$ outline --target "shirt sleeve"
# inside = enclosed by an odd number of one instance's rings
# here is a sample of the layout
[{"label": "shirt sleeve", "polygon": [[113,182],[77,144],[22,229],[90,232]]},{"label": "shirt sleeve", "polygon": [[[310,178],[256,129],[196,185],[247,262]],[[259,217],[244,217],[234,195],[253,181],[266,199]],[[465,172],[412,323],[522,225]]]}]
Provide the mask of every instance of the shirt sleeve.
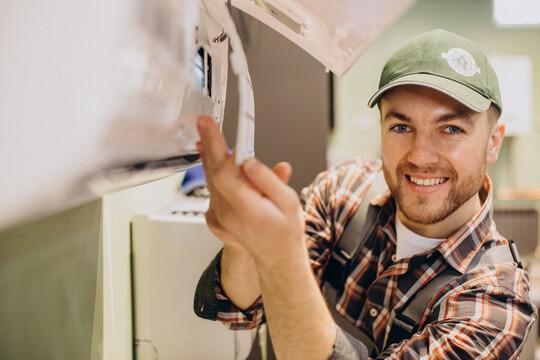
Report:
[{"label": "shirt sleeve", "polygon": [[362,342],[355,338],[339,327],[337,327],[336,341],[334,345],[332,354],[329,360],[368,360],[368,351],[366,347]]},{"label": "shirt sleeve", "polygon": [[222,249],[211,262],[203,273],[198,283],[195,294],[194,301],[194,310],[197,316],[205,319],[222,322],[225,326],[233,330],[241,330],[254,328],[264,321],[264,314],[261,296],[246,310],[242,310],[235,306],[233,302],[228,299],[221,286],[220,277],[220,266]]},{"label": "shirt sleeve", "polygon": [[251,329],[256,327],[265,321],[263,304],[261,295],[258,297],[250,307],[245,310],[239,309],[226,295],[221,285],[220,279],[219,266],[215,270],[216,281],[215,284],[215,290],[216,296],[221,305],[217,314],[217,320],[223,323],[224,325],[232,330],[244,330]]},{"label": "shirt sleeve", "polygon": [[516,359],[521,351],[528,334],[537,316],[537,310],[528,296],[529,292],[526,272],[520,269],[516,272],[512,265],[501,264],[475,270],[477,277],[473,280],[459,286],[435,306],[428,321],[428,325],[409,339],[393,345],[376,359]]}]

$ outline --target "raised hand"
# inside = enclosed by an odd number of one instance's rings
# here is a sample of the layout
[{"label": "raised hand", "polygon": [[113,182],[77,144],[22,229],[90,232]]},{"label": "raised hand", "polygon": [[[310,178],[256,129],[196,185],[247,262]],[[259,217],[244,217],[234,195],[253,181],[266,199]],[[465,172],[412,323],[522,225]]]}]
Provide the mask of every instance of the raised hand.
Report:
[{"label": "raised hand", "polygon": [[234,155],[228,154],[225,141],[220,131],[209,117],[200,117],[198,123],[201,139],[198,148],[202,158],[213,205],[206,217],[213,230],[225,243],[221,264],[221,281],[224,291],[238,307],[245,309],[262,293],[266,318],[270,327],[275,351],[279,359],[326,359],[330,356],[336,335],[336,327],[330,314],[313,275],[304,241],[304,219],[299,199],[295,191],[285,184],[291,172],[290,165],[282,163],[272,170],[255,159],[248,160],[240,167],[235,166]]},{"label": "raised hand", "polygon": [[219,129],[209,117],[201,117],[198,124],[201,137],[198,148],[202,158],[208,186],[211,194],[210,208],[206,215],[206,220],[213,233],[227,245],[244,247],[254,258],[268,258],[277,252],[275,247],[281,245],[290,246],[294,244],[297,249],[303,249],[304,222],[299,200],[295,191],[286,185],[291,173],[291,166],[286,163],[279,163],[272,170],[255,159],[250,159],[240,168],[234,164],[234,154],[228,154],[227,145]]}]

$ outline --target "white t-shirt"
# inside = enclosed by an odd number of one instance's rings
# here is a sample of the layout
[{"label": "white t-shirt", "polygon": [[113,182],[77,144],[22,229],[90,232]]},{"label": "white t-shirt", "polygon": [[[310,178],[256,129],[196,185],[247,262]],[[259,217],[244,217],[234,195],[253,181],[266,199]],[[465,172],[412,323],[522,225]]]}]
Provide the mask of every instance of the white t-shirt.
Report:
[{"label": "white t-shirt", "polygon": [[436,247],[447,239],[440,239],[424,237],[415,233],[409,229],[400,221],[398,216],[396,214],[396,220],[395,224],[396,228],[396,240],[397,238],[396,254],[397,260],[414,256],[414,255],[426,252]]}]

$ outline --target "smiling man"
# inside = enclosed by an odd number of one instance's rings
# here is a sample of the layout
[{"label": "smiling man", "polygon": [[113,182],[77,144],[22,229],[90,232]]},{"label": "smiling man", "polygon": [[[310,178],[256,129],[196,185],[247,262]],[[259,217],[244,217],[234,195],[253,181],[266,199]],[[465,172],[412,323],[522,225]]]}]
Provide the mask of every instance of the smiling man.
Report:
[{"label": "smiling man", "polygon": [[[528,276],[511,250],[510,242],[498,232],[492,217],[492,184],[486,173],[486,165],[496,162],[504,136],[504,125],[498,121],[502,110],[497,78],[484,53],[469,40],[443,30],[435,30],[410,39],[392,56],[383,69],[379,89],[369,101],[369,106],[379,106],[381,118],[382,160],[357,159],[339,164],[318,176],[302,193],[303,209],[295,192],[286,185],[291,172],[290,166],[280,163],[271,170],[253,158],[237,169],[217,126],[208,118],[199,119],[201,141],[198,145],[204,164],[211,196],[211,205],[206,217],[210,228],[224,242],[224,248],[201,277],[195,300],[195,310],[199,316],[223,322],[234,329],[252,328],[267,320],[278,359],[364,359],[370,356],[382,359],[513,359],[518,357],[537,314],[530,298]],[[350,332],[336,324],[320,291],[345,229],[361,203],[369,203],[370,210],[377,215],[364,225],[371,229],[346,267],[344,286],[331,310],[355,330]],[[403,324],[402,313],[431,287],[417,322]],[[368,189],[382,169],[389,191],[368,197]],[[408,329],[406,335],[395,327]]]},{"label": "smiling man", "polygon": [[461,103],[434,89],[412,85],[404,85],[387,91],[381,102],[383,158],[383,170],[387,184],[396,202],[398,217],[406,227],[421,235],[432,237],[446,238],[459,227],[468,222],[480,209],[482,203],[479,192],[485,180],[486,166],[495,162],[503,139],[504,125],[496,122],[497,112],[496,108],[485,112],[475,112]]}]

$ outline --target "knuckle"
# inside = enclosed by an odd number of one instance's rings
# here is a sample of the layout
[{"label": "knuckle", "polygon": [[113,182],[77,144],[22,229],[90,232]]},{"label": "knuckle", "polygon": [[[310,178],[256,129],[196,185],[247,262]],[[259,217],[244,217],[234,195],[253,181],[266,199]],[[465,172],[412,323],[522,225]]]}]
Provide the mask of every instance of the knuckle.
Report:
[{"label": "knuckle", "polygon": [[217,218],[214,212],[208,212],[205,214],[206,222],[207,224],[212,233],[220,239],[223,240],[227,237],[227,232],[226,230]]},{"label": "knuckle", "polygon": [[219,214],[217,219],[216,219],[219,224],[220,224],[222,228],[227,229],[231,228],[234,224],[234,216],[231,216],[230,212],[225,212]]},{"label": "knuckle", "polygon": [[216,219],[214,211],[211,209],[209,209],[205,214],[205,219],[208,226],[211,227],[215,225],[216,223]]}]

